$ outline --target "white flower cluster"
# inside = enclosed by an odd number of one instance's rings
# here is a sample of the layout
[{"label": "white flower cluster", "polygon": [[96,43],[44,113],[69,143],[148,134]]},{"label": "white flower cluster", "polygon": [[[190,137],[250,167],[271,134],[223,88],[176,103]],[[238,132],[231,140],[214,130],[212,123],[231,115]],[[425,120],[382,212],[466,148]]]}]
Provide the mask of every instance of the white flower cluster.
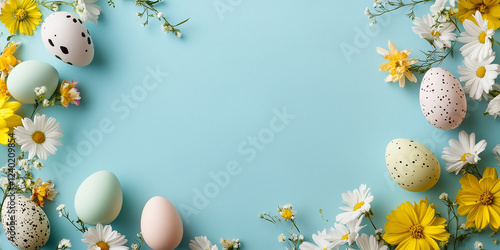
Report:
[{"label": "white flower cluster", "polygon": [[[486,113],[496,117],[500,115],[500,85],[494,83],[500,72],[500,65],[492,63],[495,59],[495,53],[492,49],[492,38],[494,34],[494,30],[488,28],[488,20],[483,20],[482,14],[478,11],[473,15],[474,20],[465,19],[463,22],[464,31],[460,33],[460,37],[455,33],[456,21],[454,17],[458,10],[455,6],[455,0],[436,0],[434,4],[430,7],[430,14],[424,15],[423,18],[415,18],[413,31],[421,37],[425,39],[435,47],[443,51],[447,48],[451,49],[453,40],[464,44],[460,49],[461,53],[464,58],[463,62],[463,66],[458,66],[459,80],[465,83],[464,90],[472,99],[481,101],[483,98],[488,101],[490,98],[490,94],[494,93],[495,98],[489,102]],[[450,6],[445,6],[449,3]]]},{"label": "white flower cluster", "polygon": [[342,194],[343,203],[347,205],[339,208],[346,212],[344,212],[336,216],[337,223],[329,229],[325,229],[311,236],[315,244],[308,242],[303,242],[300,246],[300,250],[326,249],[330,250],[347,244],[351,247],[355,242],[360,249],[380,249],[384,250],[388,247],[380,239],[381,232],[374,235],[369,236],[365,234],[361,235],[358,232],[367,225],[361,226],[361,223],[365,216],[370,214],[371,210],[371,206],[370,204],[374,199],[370,192],[370,189],[363,183],[359,188]]}]

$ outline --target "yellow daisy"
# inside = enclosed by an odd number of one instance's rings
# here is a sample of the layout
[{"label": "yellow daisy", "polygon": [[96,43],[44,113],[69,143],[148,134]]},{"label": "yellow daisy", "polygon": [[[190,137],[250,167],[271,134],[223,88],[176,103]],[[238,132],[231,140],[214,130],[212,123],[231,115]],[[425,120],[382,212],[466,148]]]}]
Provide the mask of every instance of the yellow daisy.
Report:
[{"label": "yellow daisy", "polygon": [[398,206],[396,210],[392,210],[390,215],[387,216],[388,221],[385,225],[385,230],[386,232],[383,237],[386,242],[392,245],[397,245],[397,249],[439,249],[439,247],[435,240],[444,241],[449,239],[450,235],[445,228],[446,219],[438,217],[435,217],[435,212],[434,205],[428,205],[428,198],[424,200],[420,200],[418,204],[414,203],[414,205],[407,201]]},{"label": "yellow daisy", "polygon": [[20,43],[9,42],[5,48],[4,49],[0,57],[0,71],[4,71],[4,74],[8,73],[19,61],[15,58],[13,54]]},{"label": "yellow daisy", "polygon": [[467,215],[467,219],[466,226],[470,228],[475,227],[479,229],[484,229],[488,224],[492,230],[497,231],[500,224],[500,181],[497,176],[497,171],[493,168],[489,167],[484,170],[482,179],[478,181],[478,180],[473,174],[467,174],[460,179],[462,190],[459,190],[456,198],[459,205],[458,212],[461,215]]},{"label": "yellow daisy", "polygon": [[53,201],[53,200],[58,193],[54,188],[54,183],[50,180],[47,182],[42,182],[42,181],[39,177],[35,182],[32,188],[32,196],[29,198],[32,200],[37,199],[36,203],[42,207],[43,207],[44,203],[44,199]]},{"label": "yellow daisy", "polygon": [[405,83],[405,77],[412,82],[416,82],[418,80],[410,69],[410,66],[419,61],[416,59],[412,59],[407,57],[411,54],[411,50],[405,50],[401,51],[397,50],[394,44],[390,41],[388,41],[388,44],[390,51],[378,47],[377,50],[378,53],[384,56],[384,58],[390,61],[385,63],[380,64],[379,69],[382,71],[388,71],[391,73],[385,78],[385,82],[394,82],[399,81],[400,87],[404,87]]},{"label": "yellow daisy", "polygon": [[0,21],[5,24],[8,29],[10,34],[14,34],[18,31],[22,34],[28,35],[32,35],[34,30],[36,30],[36,26],[42,21],[41,17],[42,15],[38,6],[35,0],[9,0],[2,9],[0,16]]},{"label": "yellow daisy", "polygon": [[6,82],[4,80],[0,79],[0,98],[6,97],[10,96],[10,93],[7,88]]},{"label": "yellow daisy", "polygon": [[6,96],[4,97],[0,97],[0,143],[6,145],[8,144],[8,140],[10,139],[9,132],[14,127],[22,125],[21,119],[23,118],[18,115],[14,113],[17,111],[21,105],[21,103],[15,101],[7,102],[10,97]]},{"label": "yellow daisy", "polygon": [[481,12],[483,20],[488,20],[488,28],[496,30],[500,27],[500,0],[460,0],[457,6],[459,11],[455,15],[458,19],[460,23],[467,19],[471,20],[471,21],[475,22],[473,15],[477,11]]}]

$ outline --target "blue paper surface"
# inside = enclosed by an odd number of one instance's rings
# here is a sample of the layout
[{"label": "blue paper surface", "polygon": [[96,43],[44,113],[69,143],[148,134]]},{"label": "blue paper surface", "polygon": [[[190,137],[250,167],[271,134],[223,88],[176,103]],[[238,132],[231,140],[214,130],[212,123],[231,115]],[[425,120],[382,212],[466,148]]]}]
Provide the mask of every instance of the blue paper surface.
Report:
[{"label": "blue paper surface", "polygon": [[[150,25],[142,29],[135,13],[140,10],[129,1],[117,1],[115,10],[99,0],[103,10],[98,24],[86,23],[95,44],[95,58],[91,65],[79,68],[64,64],[49,53],[43,46],[38,28],[33,36],[14,38],[22,43],[15,55],[22,60],[42,60],[56,67],[62,79],[77,80],[82,99],[79,107],[51,108],[43,112],[59,121],[65,134],[56,155],[48,158],[42,171],[35,171],[35,176],[53,180],[59,193],[56,202],[65,204],[71,215],[76,218],[73,206],[75,193],[80,183],[95,171],[108,170],[115,174],[122,185],[124,200],[121,213],[111,225],[132,243],[139,232],[142,208],[149,198],[158,195],[165,197],[177,207],[184,223],[184,238],[178,249],[188,249],[189,240],[202,234],[215,243],[221,238],[239,238],[243,249],[285,249],[276,237],[289,228],[273,225],[257,217],[262,211],[277,214],[277,206],[291,203],[298,212],[296,222],[308,242],[313,233],[333,226],[342,201],[341,194],[367,183],[375,197],[372,206],[376,227],[383,227],[386,216],[402,202],[429,198],[442,213],[447,212],[438,197],[444,191],[454,198],[459,188],[459,177],[446,172],[440,156],[449,139],[458,139],[459,131],[476,132],[477,140],[486,139],[489,145],[481,155],[481,170],[497,164],[491,151],[500,141],[498,134],[500,120],[482,116],[487,104],[468,99],[468,114],[462,125],[452,131],[443,131],[433,127],[426,121],[420,109],[418,96],[419,84],[411,83],[400,89],[397,83],[383,83],[387,72],[379,72],[378,65],[386,60],[376,52],[376,47],[387,48],[387,40],[394,42],[398,49],[414,49],[411,57],[422,58],[421,50],[430,50],[429,44],[411,31],[412,22],[400,12],[380,19],[378,25],[371,27],[363,11],[373,1],[313,1],[211,0],[206,1],[166,1],[158,7],[173,24],[190,17],[188,22],[180,26],[182,38],[161,32],[160,23],[150,19]],[[394,138],[413,139],[427,146],[440,160],[442,168],[441,178],[435,187],[425,192],[412,193],[399,188],[390,178],[385,163],[385,147]],[[51,223],[51,237],[45,249],[54,249],[62,238],[70,239],[74,249],[85,249],[81,233],[57,214],[55,202],[46,202],[45,209]],[[455,75],[461,58],[457,52],[457,58],[447,60],[443,66]],[[493,245],[488,229],[480,236],[465,242],[470,246],[479,238],[487,246]],[[14,249],[2,235],[0,242],[1,249]],[[318,209],[323,209],[327,223],[321,219]],[[368,225],[363,231],[372,235],[373,231]],[[26,105],[23,112],[26,116],[32,107]],[[417,10],[422,14],[428,11],[425,6]],[[2,163],[7,151],[2,150]]]}]

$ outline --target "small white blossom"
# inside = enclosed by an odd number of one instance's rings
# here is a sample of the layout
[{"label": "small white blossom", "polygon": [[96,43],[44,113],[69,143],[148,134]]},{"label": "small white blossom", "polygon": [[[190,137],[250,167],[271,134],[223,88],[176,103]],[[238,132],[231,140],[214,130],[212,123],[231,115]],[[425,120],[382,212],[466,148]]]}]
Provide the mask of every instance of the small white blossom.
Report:
[{"label": "small white blossom", "polygon": [[51,8],[53,12],[57,12],[59,10],[59,6],[55,4],[54,3],[51,7]]},{"label": "small white blossom", "polygon": [[460,225],[460,229],[464,230],[468,230],[469,229],[466,225],[465,223],[464,223]]},{"label": "small white blossom", "polygon": [[140,18],[144,15],[141,13],[137,12],[136,14],[138,18]]},{"label": "small white blossom", "polygon": [[50,105],[50,103],[48,99],[44,99],[43,102],[43,107],[49,107]]},{"label": "small white blossom", "polygon": [[42,167],[43,169],[43,164],[38,160],[34,160],[33,163],[33,167],[34,165],[35,169],[40,170]]},{"label": "small white blossom", "polygon": [[46,86],[40,86],[42,87],[37,87],[34,89],[36,96],[39,96],[45,94],[47,90]]},{"label": "small white blossom", "polygon": [[291,236],[292,241],[297,241],[298,240],[298,236],[297,235],[293,233]]},{"label": "small white blossom", "polygon": [[304,240],[304,236],[302,235],[300,235],[299,238],[300,241],[303,241]]},{"label": "small white blossom", "polygon": [[132,250],[138,250],[139,248],[137,244],[136,243],[132,243],[131,246]]},{"label": "small white blossom", "polygon": [[63,238],[59,243],[57,249],[62,249],[72,247],[70,240],[68,239]]},{"label": "small white blossom", "polygon": [[156,16],[158,17],[156,18],[160,18],[164,15],[163,14],[162,12],[158,12]]},{"label": "small white blossom", "polygon": [[474,244],[474,248],[477,250],[481,250],[484,249],[483,243],[479,241],[476,241]]},{"label": "small white blossom", "polygon": [[496,159],[498,162],[497,166],[498,164],[500,167],[500,143],[498,146],[497,144],[493,150],[494,155],[495,154]]},{"label": "small white blossom", "polygon": [[0,177],[0,182],[1,188],[5,190],[5,188],[6,190],[9,184],[8,178],[6,177],[2,177],[1,179]]},{"label": "small white blossom", "polygon": [[61,210],[65,209],[65,204],[61,204],[57,206],[56,209],[58,211],[63,211]]},{"label": "small white blossom", "polygon": [[439,197],[439,199],[444,200],[448,200],[448,194],[444,192],[445,193],[442,193]]},{"label": "small white blossom", "polygon": [[372,14],[371,13],[368,7],[367,7],[364,12],[364,14],[368,16],[368,15]]},{"label": "small white blossom", "polygon": [[278,238],[278,242],[285,242],[286,241],[286,237],[283,233],[279,235]]},{"label": "small white blossom", "polygon": [[175,31],[175,35],[179,38],[181,38],[182,34],[180,31]]}]

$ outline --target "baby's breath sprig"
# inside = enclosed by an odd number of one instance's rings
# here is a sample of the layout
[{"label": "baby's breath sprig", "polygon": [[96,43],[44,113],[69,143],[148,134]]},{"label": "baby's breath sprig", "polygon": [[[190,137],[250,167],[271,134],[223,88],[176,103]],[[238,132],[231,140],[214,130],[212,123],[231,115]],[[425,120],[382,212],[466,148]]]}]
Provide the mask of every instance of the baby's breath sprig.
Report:
[{"label": "baby's breath sprig", "polygon": [[419,4],[428,2],[432,2],[435,0],[412,0],[408,2],[404,2],[403,0],[398,0],[392,1],[388,0],[384,1],[375,0],[374,6],[372,12],[368,7],[365,11],[365,15],[369,16],[368,18],[373,20],[371,23],[372,25],[377,23],[376,18],[385,14],[398,10],[402,8],[408,7],[410,11],[406,14],[412,21],[415,17],[414,8]]},{"label": "baby's breath sprig", "polygon": [[158,11],[154,6],[162,1],[160,0],[153,0],[155,1],[147,0],[135,0],[134,2],[136,6],[143,8],[142,12],[137,12],[137,17],[147,19],[141,24],[143,27],[149,25],[149,18],[155,18],[162,22],[163,22],[162,27],[161,26],[163,32],[171,32],[176,36],[180,38],[183,34],[176,27],[188,21],[189,18],[177,24],[173,25],[172,26],[164,16],[163,13]]},{"label": "baby's breath sprig", "polygon": [[135,236],[137,236],[136,242],[131,244],[131,249],[133,250],[137,250],[141,249],[142,246],[144,242],[144,237],[143,239],[142,233],[139,233]]},{"label": "baby's breath sprig", "polygon": [[73,1],[69,2],[63,1],[49,1],[43,0],[41,1],[37,1],[39,5],[45,8],[54,12],[56,12],[58,11],[60,6],[62,5],[66,5],[71,7],[74,8],[74,3]]},{"label": "baby's breath sprig", "polygon": [[241,244],[239,239],[225,239],[221,238],[219,242],[219,243],[223,248],[223,250],[233,250],[240,249]]},{"label": "baby's breath sprig", "polygon": [[85,225],[83,221],[79,218],[75,221],[73,220],[69,217],[69,213],[66,209],[65,205],[64,204],[60,204],[56,209],[58,212],[59,210],[59,217],[63,217],[67,219],[77,230],[83,233],[85,233],[88,229]]},{"label": "baby's breath sprig", "polygon": [[[292,229],[296,228],[294,229],[299,233],[301,232],[295,222],[296,211],[294,210],[291,204],[287,204],[283,206],[278,206],[279,215],[273,215],[269,213],[265,212],[260,214],[258,217],[274,224],[280,223],[282,226],[283,224],[282,218],[285,221],[289,221],[293,224]],[[281,243],[287,241],[288,245],[291,249],[299,249],[300,243],[301,245],[304,239],[303,235],[299,235],[294,232],[291,232],[286,229],[286,233],[291,236],[286,238],[285,234],[278,235],[278,239]],[[322,211],[320,209],[320,214]]]},{"label": "baby's breath sprig", "polygon": [[433,67],[439,66],[449,55],[453,58],[454,51],[454,47],[456,43],[455,41],[452,41],[452,46],[449,48],[447,48],[443,51],[442,51],[436,47],[432,50],[426,52],[422,51],[425,57],[416,64],[412,65],[410,69],[410,71],[420,73],[420,74],[424,73],[428,70]]},{"label": "baby's breath sprig", "polygon": [[442,193],[439,197],[440,201],[441,199],[447,207],[448,224],[445,229],[451,234],[450,239],[442,245],[443,249],[447,249],[450,247],[450,243],[453,243],[453,249],[457,249],[463,242],[467,237],[480,232],[481,230],[474,228],[469,228],[464,224],[460,224],[460,216],[457,211],[457,202],[450,199],[447,193]]}]

